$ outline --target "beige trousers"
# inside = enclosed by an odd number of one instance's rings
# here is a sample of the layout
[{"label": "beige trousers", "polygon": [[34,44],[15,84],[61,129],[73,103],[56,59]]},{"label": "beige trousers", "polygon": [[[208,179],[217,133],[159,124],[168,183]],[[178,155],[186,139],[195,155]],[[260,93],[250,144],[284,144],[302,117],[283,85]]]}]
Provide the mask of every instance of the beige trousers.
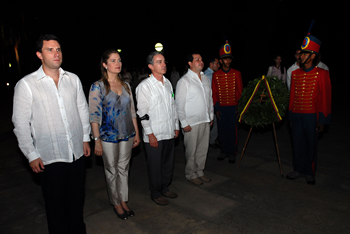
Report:
[{"label": "beige trousers", "polygon": [[102,158],[103,156],[104,167],[107,185],[107,189],[109,197],[110,203],[113,205],[120,205],[121,201],[125,202],[128,201],[128,182],[129,164],[132,152],[133,138],[131,138],[127,141],[122,141],[118,143],[111,143],[102,141],[103,153]]},{"label": "beige trousers", "polygon": [[188,180],[203,176],[204,174],[203,170],[205,166],[208,150],[209,145],[210,127],[210,123],[202,123],[197,125],[191,126],[192,130],[189,132],[183,132],[184,136],[185,154],[186,160],[185,175]]}]

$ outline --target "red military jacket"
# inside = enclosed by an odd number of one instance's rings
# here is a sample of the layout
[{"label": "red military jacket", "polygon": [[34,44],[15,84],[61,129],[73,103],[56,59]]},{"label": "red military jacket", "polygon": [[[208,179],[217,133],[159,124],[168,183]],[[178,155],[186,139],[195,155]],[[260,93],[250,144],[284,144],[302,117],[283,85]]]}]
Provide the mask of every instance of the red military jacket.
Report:
[{"label": "red military jacket", "polygon": [[225,72],[221,69],[213,73],[212,80],[212,93],[214,105],[218,102],[220,106],[230,106],[237,105],[243,89],[243,85],[241,76],[241,72],[237,70],[231,68],[228,72]]},{"label": "red military jacket", "polygon": [[301,69],[298,69],[292,72],[291,85],[289,108],[289,113],[318,113],[318,122],[322,124],[330,124],[331,108],[331,83],[330,79],[329,72],[323,69],[315,67],[307,72]]}]

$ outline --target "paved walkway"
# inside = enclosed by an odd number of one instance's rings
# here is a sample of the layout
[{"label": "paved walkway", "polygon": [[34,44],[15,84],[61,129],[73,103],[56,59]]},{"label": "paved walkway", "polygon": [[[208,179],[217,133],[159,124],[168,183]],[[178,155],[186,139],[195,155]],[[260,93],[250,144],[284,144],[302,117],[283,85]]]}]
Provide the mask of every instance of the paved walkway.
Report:
[{"label": "paved walkway", "polygon": [[[284,179],[280,174],[272,130],[260,131],[254,130],[239,168],[225,161],[217,161],[216,157],[220,152],[216,149],[209,150],[205,174],[212,178],[211,182],[198,186],[193,185],[184,178],[184,151],[181,138],[177,143],[173,182],[169,189],[179,194],[178,198],[170,200],[170,204],[164,207],[158,206],[151,200],[149,195],[145,156],[142,146],[134,151],[130,169],[129,196],[129,205],[137,215],[125,221],[118,219],[109,204],[101,159],[94,156],[89,158],[86,171],[86,195],[84,216],[88,234],[121,233],[285,233],[348,233],[350,229],[350,191],[349,154],[346,148],[350,142],[350,138],[342,124],[346,120],[333,114],[333,123],[319,141],[317,182],[314,186],[306,184],[304,179],[289,181],[284,176],[292,170],[291,145],[288,124],[286,120],[276,126]],[[1,120],[0,137],[0,233],[47,233],[47,227],[43,200],[37,175],[31,172],[26,160],[18,148],[16,139],[13,134],[9,115],[5,115]],[[242,125],[239,130],[239,156],[248,134],[249,127]]]}]

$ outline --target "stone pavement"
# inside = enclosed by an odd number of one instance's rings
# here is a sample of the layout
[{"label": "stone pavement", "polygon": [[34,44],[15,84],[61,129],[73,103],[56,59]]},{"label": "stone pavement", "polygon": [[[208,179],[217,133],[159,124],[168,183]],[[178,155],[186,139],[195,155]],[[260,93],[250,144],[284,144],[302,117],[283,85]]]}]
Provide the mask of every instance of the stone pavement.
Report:
[{"label": "stone pavement", "polygon": [[[291,182],[284,177],[292,168],[291,144],[287,120],[277,125],[277,135],[281,158],[284,179],[280,174],[274,140],[271,128],[264,131],[254,129],[239,168],[225,161],[217,161],[218,149],[209,149],[205,173],[213,180],[200,186],[195,186],[185,180],[184,173],[185,162],[182,140],[177,141],[173,182],[169,189],[179,194],[178,198],[170,200],[170,204],[164,207],[158,206],[150,199],[148,185],[145,156],[142,146],[138,147],[133,153],[130,170],[129,195],[129,205],[137,215],[125,221],[118,219],[109,204],[101,159],[93,156],[88,159],[86,173],[85,223],[89,234],[120,233],[318,233],[348,233],[350,228],[350,191],[349,154],[346,148],[350,141],[347,129],[342,124],[347,120],[343,117],[333,114],[332,124],[322,136],[319,141],[318,171],[316,177],[316,185],[308,185],[303,178]],[[17,142],[12,132],[12,124],[10,120],[10,113],[5,113],[0,119],[2,123],[0,130],[0,144],[2,151],[0,157],[0,233],[47,233],[47,227],[43,200],[37,174],[32,173],[25,158],[17,147]],[[239,157],[250,128],[241,124],[239,131]]]}]

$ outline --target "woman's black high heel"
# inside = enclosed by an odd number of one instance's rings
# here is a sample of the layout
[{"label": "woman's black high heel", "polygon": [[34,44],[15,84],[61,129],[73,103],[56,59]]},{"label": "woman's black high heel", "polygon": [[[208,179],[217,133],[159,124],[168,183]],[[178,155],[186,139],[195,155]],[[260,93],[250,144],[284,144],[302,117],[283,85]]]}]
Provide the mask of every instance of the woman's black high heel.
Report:
[{"label": "woman's black high heel", "polygon": [[113,207],[114,209],[115,214],[116,212],[117,217],[123,220],[127,220],[128,219],[128,215],[124,210],[124,213],[123,214],[119,214],[116,209],[117,208]]},{"label": "woman's black high heel", "polygon": [[126,211],[123,207],[123,209],[127,215],[127,216],[131,217],[135,216],[135,214],[132,210],[128,211]]}]

